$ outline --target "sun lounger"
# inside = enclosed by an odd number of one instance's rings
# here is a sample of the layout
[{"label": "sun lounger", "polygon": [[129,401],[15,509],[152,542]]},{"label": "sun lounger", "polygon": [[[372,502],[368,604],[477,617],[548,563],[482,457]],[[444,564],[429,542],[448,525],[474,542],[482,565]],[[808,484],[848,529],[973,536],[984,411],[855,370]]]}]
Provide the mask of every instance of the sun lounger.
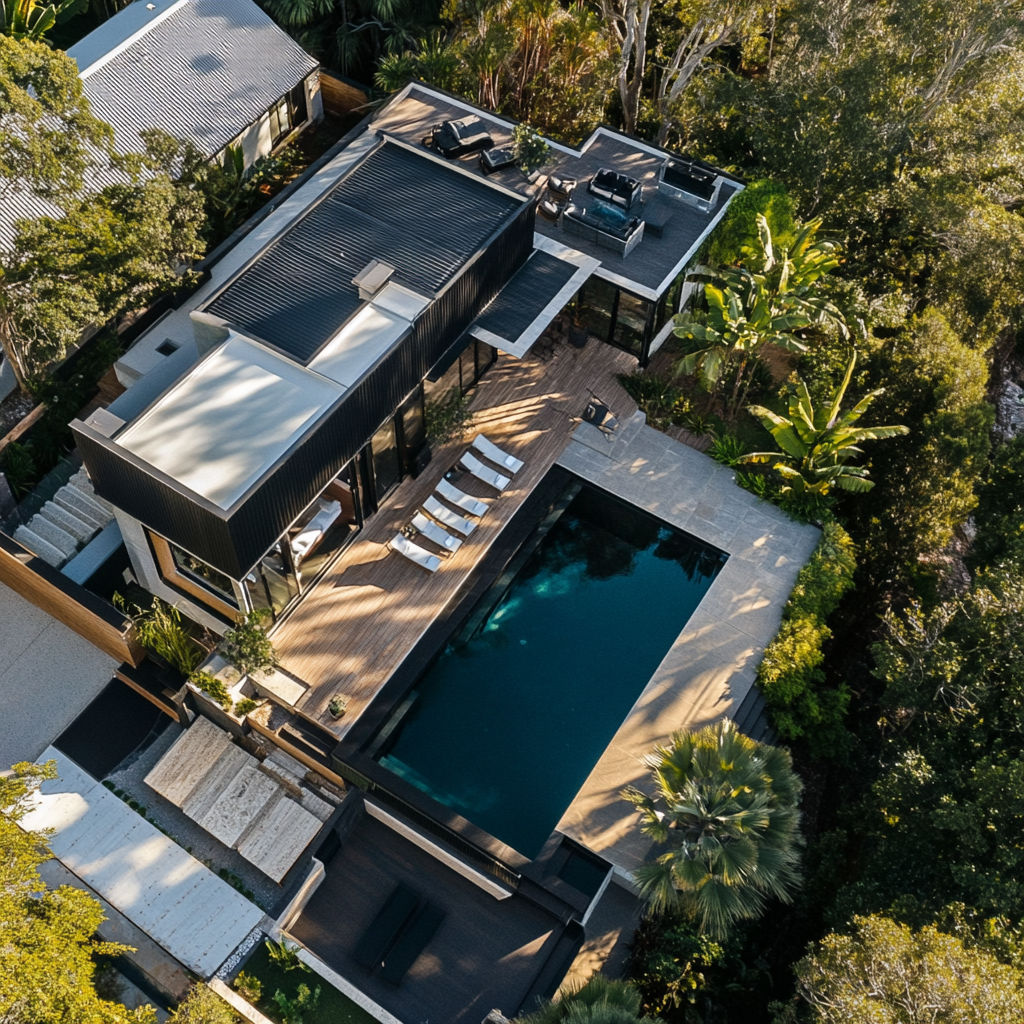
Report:
[{"label": "sun lounger", "polygon": [[417,513],[412,519],[411,524],[417,531],[430,540],[450,553],[457,551],[462,544],[462,540],[451,535],[422,513]]},{"label": "sun lounger", "polygon": [[471,496],[464,493],[446,480],[442,479],[438,484],[435,493],[464,511],[478,518],[482,517],[486,512],[488,508],[486,504]]},{"label": "sun lounger", "polygon": [[430,495],[425,501],[422,507],[425,512],[440,524],[465,536],[469,536],[475,528],[476,524],[452,511],[440,502],[434,495]]},{"label": "sun lounger", "polygon": [[524,462],[506,453],[482,434],[478,434],[472,443],[472,447],[481,454],[495,464],[503,467],[513,475],[523,468]]},{"label": "sun lounger", "polygon": [[404,927],[391,949],[384,957],[380,978],[394,985],[399,985],[407,972],[429,943],[446,916],[445,912],[431,904],[427,903],[422,905]]},{"label": "sun lounger", "polygon": [[340,502],[335,500],[329,501],[320,501],[320,510],[310,521],[292,540],[291,545],[296,564],[300,564],[306,556],[322,539],[326,532],[341,515],[342,509]]},{"label": "sun lounger", "polygon": [[470,452],[466,451],[460,459],[460,465],[477,479],[499,491],[503,491],[510,483],[510,479],[486,467]]},{"label": "sun lounger", "polygon": [[431,553],[408,539],[403,534],[399,533],[388,543],[390,548],[421,567],[432,573],[436,571],[441,565],[440,557]]},{"label": "sun lounger", "polygon": [[362,966],[372,970],[380,966],[402,930],[410,921],[420,902],[418,892],[401,882],[391,894],[360,939],[352,955],[354,960]]}]

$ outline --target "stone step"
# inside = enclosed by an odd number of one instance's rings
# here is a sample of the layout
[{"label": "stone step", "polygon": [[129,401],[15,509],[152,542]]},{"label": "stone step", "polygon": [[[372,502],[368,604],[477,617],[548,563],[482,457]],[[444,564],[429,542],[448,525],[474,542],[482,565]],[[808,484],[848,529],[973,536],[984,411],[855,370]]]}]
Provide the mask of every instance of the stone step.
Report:
[{"label": "stone step", "polygon": [[106,510],[112,518],[114,511],[112,505],[96,493],[93,485],[84,466],[76,472],[69,482],[72,485]]},{"label": "stone step", "polygon": [[25,526],[19,526],[14,533],[14,539],[55,568],[59,568],[66,560],[64,554],[57,548]]},{"label": "stone step", "polygon": [[28,523],[28,527],[32,532],[41,537],[63,553],[65,559],[73,556],[78,551],[78,544],[75,538],[64,530],[37,513]]},{"label": "stone step", "polygon": [[106,526],[113,517],[93,496],[81,490],[73,484],[67,484],[56,493],[54,500],[76,515],[81,513],[100,527]]},{"label": "stone step", "polygon": [[84,521],[76,515],[51,501],[47,501],[38,514],[73,536],[81,546],[86,544],[100,531],[90,523]]}]

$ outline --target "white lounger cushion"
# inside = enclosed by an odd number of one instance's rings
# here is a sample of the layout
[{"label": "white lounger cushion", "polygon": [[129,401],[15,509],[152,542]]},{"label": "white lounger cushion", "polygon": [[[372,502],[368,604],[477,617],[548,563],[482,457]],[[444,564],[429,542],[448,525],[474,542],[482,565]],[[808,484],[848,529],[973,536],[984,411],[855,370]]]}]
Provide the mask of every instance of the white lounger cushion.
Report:
[{"label": "white lounger cushion", "polygon": [[340,501],[320,501],[321,509],[291,542],[292,550],[297,562],[301,562],[309,551],[313,547],[340,516],[342,511]]},{"label": "white lounger cushion", "polygon": [[484,466],[471,452],[467,451],[462,456],[460,460],[461,466],[482,482],[500,491],[504,490],[511,482],[510,478],[502,475]]},{"label": "white lounger cushion", "polygon": [[440,557],[431,553],[409,540],[399,532],[390,542],[389,546],[395,551],[416,564],[430,572],[435,572],[442,563]]},{"label": "white lounger cushion", "polygon": [[423,508],[426,513],[443,525],[460,533],[464,536],[469,536],[475,528],[476,524],[454,512],[438,501],[434,495],[430,495],[424,502]]},{"label": "white lounger cushion", "polygon": [[486,512],[488,508],[486,504],[471,496],[466,494],[457,488],[448,481],[442,478],[437,485],[436,494],[475,517],[482,517]]},{"label": "white lounger cushion", "polygon": [[492,462],[507,469],[513,475],[523,468],[524,462],[508,454],[494,444],[482,434],[478,434],[472,443],[472,447]]},{"label": "white lounger cushion", "polygon": [[439,546],[452,553],[458,550],[462,544],[462,540],[451,535],[422,513],[417,513],[412,520],[412,526],[420,533]]}]

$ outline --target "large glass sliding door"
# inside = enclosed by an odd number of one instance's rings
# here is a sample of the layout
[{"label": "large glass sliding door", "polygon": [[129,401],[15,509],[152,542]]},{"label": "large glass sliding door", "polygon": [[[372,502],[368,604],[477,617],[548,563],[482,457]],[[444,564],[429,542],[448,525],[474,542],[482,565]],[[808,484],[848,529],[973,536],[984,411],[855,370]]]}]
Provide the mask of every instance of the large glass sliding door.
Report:
[{"label": "large glass sliding door", "polygon": [[602,340],[633,353],[644,364],[647,358],[653,322],[653,304],[649,301],[625,291],[598,277],[591,277],[582,288],[577,299],[590,332]]}]

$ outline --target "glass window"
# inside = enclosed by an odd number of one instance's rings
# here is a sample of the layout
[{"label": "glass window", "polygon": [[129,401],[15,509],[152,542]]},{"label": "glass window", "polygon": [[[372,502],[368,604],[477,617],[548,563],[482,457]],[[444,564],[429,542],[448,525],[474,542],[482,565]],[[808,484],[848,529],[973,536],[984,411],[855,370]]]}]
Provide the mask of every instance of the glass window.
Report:
[{"label": "glass window", "polygon": [[421,386],[399,411],[402,429],[403,458],[407,472],[426,443],[424,408],[424,394]]},{"label": "glass window", "polygon": [[296,126],[306,121],[308,117],[308,112],[306,90],[305,82],[300,82],[291,90],[288,97],[291,111],[291,123]]},{"label": "glass window", "polygon": [[168,542],[171,553],[176,569],[184,575],[198,582],[231,604],[236,605],[237,601],[230,579],[218,570],[173,544]]},{"label": "glass window", "polygon": [[648,301],[621,290],[619,297],[613,341],[617,345],[639,356],[642,355],[649,313],[651,305]]},{"label": "glass window", "polygon": [[269,110],[269,121],[272,144],[276,145],[291,129],[291,122],[288,97],[286,95]]},{"label": "glass window", "polygon": [[615,286],[597,277],[591,277],[586,283],[581,293],[582,305],[587,327],[590,332],[604,341],[610,340],[612,320],[614,315],[616,298],[618,290]]},{"label": "glass window", "polygon": [[263,558],[257,567],[246,578],[245,583],[254,608],[271,608],[275,617],[281,614],[285,608],[299,593],[299,586],[289,557],[278,542]]},{"label": "glass window", "polygon": [[373,436],[371,443],[376,502],[379,504],[390,490],[400,482],[401,470],[393,420],[389,419]]},{"label": "glass window", "polygon": [[356,498],[351,482],[350,468],[346,467],[305,511],[287,533],[297,579],[303,589],[313,580],[345,543],[359,528]]}]

